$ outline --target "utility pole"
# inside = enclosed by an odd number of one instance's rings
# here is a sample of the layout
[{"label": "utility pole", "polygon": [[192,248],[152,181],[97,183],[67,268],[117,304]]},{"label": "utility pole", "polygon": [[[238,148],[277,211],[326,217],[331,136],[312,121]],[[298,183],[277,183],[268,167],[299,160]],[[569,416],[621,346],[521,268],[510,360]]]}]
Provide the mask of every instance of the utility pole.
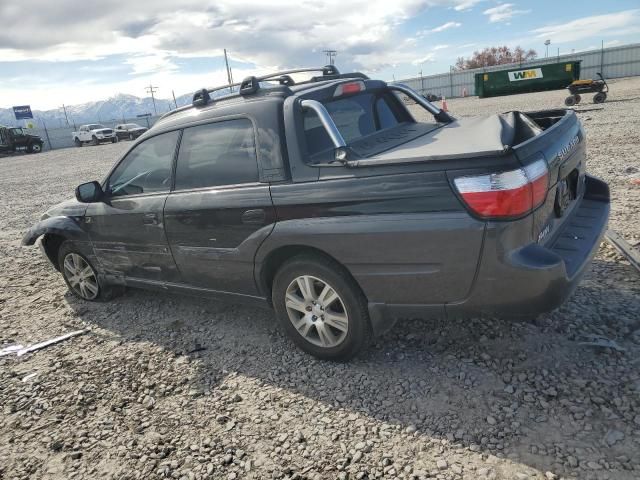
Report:
[{"label": "utility pole", "polygon": [[154,95],[157,90],[157,87],[152,86],[151,82],[149,86],[145,88],[146,92],[151,94],[153,104],[154,108],[155,115],[157,116],[157,110],[155,101],[155,97]]},{"label": "utility pole", "polygon": [[228,81],[230,93],[231,92],[233,91],[231,84],[232,86],[232,76],[231,69],[228,62],[228,58],[226,48],[224,50],[224,56]]},{"label": "utility pole", "polygon": [[329,65],[334,65],[335,63],[334,59],[337,55],[337,51],[335,50],[330,49],[326,49],[322,51],[324,52],[327,58],[328,64]]},{"label": "utility pole", "polygon": [[69,126],[69,122],[65,105],[63,104],[61,108],[62,108],[65,116],[67,127]]},{"label": "utility pole", "polygon": [[178,108],[176,99],[175,95],[174,90],[172,90],[172,94],[174,102],[174,103],[176,109]]}]

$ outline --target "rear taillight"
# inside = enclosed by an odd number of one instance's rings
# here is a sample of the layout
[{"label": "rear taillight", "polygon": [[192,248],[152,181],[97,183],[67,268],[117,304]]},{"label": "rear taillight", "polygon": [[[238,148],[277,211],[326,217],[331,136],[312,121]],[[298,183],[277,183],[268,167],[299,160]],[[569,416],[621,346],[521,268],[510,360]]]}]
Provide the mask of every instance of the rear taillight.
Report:
[{"label": "rear taillight", "polygon": [[540,159],[522,168],[505,172],[484,175],[459,177],[454,180],[455,186],[464,201],[471,210],[479,216],[486,218],[495,218],[520,216],[533,210],[543,203],[546,197],[548,186],[548,168],[545,159]]}]

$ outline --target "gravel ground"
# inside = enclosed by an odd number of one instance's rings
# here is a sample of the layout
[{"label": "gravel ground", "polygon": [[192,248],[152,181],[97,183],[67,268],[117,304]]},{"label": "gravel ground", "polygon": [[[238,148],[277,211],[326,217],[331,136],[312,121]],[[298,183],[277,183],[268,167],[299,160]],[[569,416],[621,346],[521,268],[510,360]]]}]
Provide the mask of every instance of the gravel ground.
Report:
[{"label": "gravel ground", "polygon": [[[609,247],[603,244],[589,273],[570,301],[558,310],[527,324],[489,318],[454,321],[406,320],[349,365],[323,362],[298,352],[276,327],[269,311],[190,298],[132,291],[106,304],[81,303],[68,294],[62,280],[35,249],[20,248],[21,235],[47,207],[70,196],[75,184],[103,176],[128,143],[0,158],[0,348],[16,343],[29,344],[84,327],[89,333],[23,357],[0,357],[0,479],[267,478],[310,479],[341,478],[538,479],[638,479],[640,470],[640,275]],[[636,244],[640,239],[640,186],[630,182],[640,174],[640,78],[612,82],[610,100],[602,106],[585,104],[577,108],[589,135],[589,170],[609,181],[613,196],[611,227]],[[475,98],[449,100],[449,109],[459,116],[493,112],[562,106],[562,91],[479,100]],[[582,343],[599,335],[613,341],[618,348],[593,348]]]}]

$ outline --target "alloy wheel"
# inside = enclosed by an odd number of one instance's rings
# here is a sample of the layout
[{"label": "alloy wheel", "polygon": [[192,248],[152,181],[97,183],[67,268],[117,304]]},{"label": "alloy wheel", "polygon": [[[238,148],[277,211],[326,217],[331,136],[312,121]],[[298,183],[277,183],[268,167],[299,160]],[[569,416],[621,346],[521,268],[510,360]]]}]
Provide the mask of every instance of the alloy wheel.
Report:
[{"label": "alloy wheel", "polygon": [[312,276],[304,275],[295,278],[289,285],[286,291],[285,304],[289,319],[297,331],[306,341],[323,348],[331,348],[340,344],[346,337],[349,325],[349,318],[343,301],[334,288],[323,280]]},{"label": "alloy wheel", "polygon": [[63,263],[64,269],[64,274],[72,290],[83,299],[92,300],[98,296],[99,288],[95,271],[83,257],[75,253],[70,253],[65,256]]}]

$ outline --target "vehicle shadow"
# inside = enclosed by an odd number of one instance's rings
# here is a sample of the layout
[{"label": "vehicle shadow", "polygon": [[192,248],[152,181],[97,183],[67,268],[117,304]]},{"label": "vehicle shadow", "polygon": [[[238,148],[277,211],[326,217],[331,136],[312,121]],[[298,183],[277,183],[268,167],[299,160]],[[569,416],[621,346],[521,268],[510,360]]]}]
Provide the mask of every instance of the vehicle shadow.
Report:
[{"label": "vehicle shadow", "polygon": [[[575,464],[615,470],[621,479],[638,461],[633,438],[633,418],[640,410],[640,383],[636,377],[636,396],[631,395],[628,372],[618,366],[637,362],[640,349],[630,335],[640,327],[636,314],[640,309],[640,296],[631,289],[611,289],[607,279],[629,277],[631,267],[596,259],[593,269],[568,303],[556,311],[528,322],[491,318],[444,320],[409,319],[398,323],[392,331],[374,341],[370,349],[348,364],[319,361],[296,350],[280,331],[270,311],[181,296],[160,296],[154,293],[131,290],[108,305],[86,304],[67,297],[68,303],[84,321],[106,330],[123,342],[150,342],[178,356],[187,356],[197,372],[188,387],[198,396],[217,395],[229,376],[247,378],[265,387],[284,391],[323,404],[328,412],[345,411],[378,425],[389,425],[401,436],[408,426],[414,441],[436,441],[483,456],[494,455],[545,472],[576,474]],[[625,351],[582,344],[599,336],[612,340]],[[603,440],[612,429],[626,432],[626,437],[611,444]],[[360,440],[347,434],[340,441],[355,442]]]}]

